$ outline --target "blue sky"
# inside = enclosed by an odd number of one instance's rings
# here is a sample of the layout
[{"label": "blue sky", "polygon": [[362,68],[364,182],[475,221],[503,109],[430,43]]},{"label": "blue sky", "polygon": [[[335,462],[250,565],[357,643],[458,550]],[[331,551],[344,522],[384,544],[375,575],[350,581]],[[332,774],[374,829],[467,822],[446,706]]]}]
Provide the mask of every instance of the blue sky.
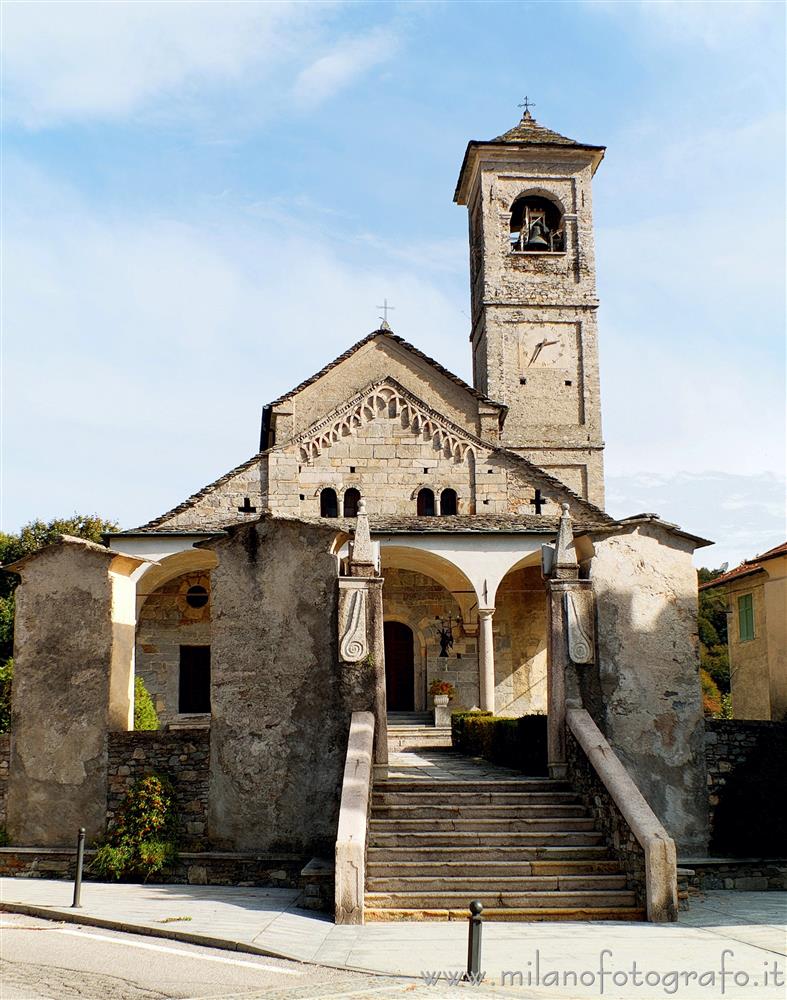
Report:
[{"label": "blue sky", "polygon": [[451,199],[466,141],[493,137],[516,122],[524,93],[536,102],[535,118],[568,136],[609,147],[594,190],[599,281],[603,410],[610,511],[618,516],[650,509],[718,542],[698,562],[733,563],[784,540],[784,6],[779,3],[697,3],[657,2],[328,4],[6,2],[3,7],[3,320],[4,346],[3,529],[14,530],[27,520],[93,510],[130,528],[167,509],[256,450],[261,405],[296,383],[378,325],[377,303],[389,297],[395,331],[469,378],[466,216]]}]

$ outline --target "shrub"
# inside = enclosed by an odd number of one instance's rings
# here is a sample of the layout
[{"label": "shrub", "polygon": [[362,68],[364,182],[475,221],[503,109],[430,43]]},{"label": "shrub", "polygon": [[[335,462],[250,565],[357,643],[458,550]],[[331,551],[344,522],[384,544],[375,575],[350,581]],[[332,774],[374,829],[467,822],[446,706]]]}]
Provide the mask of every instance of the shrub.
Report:
[{"label": "shrub", "polygon": [[457,750],[470,756],[479,756],[490,761],[534,776],[547,775],[546,715],[529,715],[516,718],[504,718],[493,716],[490,712],[476,711],[452,714],[452,743]]},{"label": "shrub", "polygon": [[707,670],[700,668],[700,676],[702,695],[703,710],[705,716],[718,716],[722,709],[722,697],[719,688]]},{"label": "shrub", "polygon": [[176,830],[177,820],[174,810],[174,791],[166,778],[153,774],[138,780],[127,792],[104,842],[97,850],[90,868],[101,877],[112,879],[140,877],[145,881],[170,866],[176,858]]},{"label": "shrub", "polygon": [[0,665],[0,733],[4,733],[9,732],[11,721],[11,689],[13,674],[13,660],[9,659],[4,663]]},{"label": "shrub", "polygon": [[10,845],[10,838],[6,829],[5,826],[0,826],[0,847],[4,847]]},{"label": "shrub", "polygon": [[142,677],[136,675],[134,691],[134,730],[139,731],[151,731],[159,729],[159,720],[151,696],[144,683]]}]

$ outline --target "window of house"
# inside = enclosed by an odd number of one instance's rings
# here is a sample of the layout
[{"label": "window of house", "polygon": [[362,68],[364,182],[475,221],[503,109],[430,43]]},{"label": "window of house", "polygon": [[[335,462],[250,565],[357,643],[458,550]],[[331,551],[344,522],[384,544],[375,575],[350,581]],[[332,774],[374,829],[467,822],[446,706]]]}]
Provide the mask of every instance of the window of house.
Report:
[{"label": "window of house", "polygon": [[429,488],[422,488],[419,492],[417,498],[417,516],[435,516],[435,498],[433,490]]},{"label": "window of house", "polygon": [[357,516],[358,504],[361,498],[360,491],[355,488],[351,488],[345,491],[343,502],[343,516],[346,518],[353,518]]},{"label": "window of house", "polygon": [[210,646],[194,646],[180,645],[179,683],[178,712],[184,714],[209,713],[211,709],[210,698]]},{"label": "window of house", "polygon": [[321,491],[320,496],[320,516],[333,518],[338,517],[338,498],[335,490],[331,488],[326,488]]},{"label": "window of house", "polygon": [[453,515],[457,514],[457,494],[455,489],[447,488],[441,491],[440,500],[440,511],[441,515]]},{"label": "window of house", "polygon": [[188,588],[185,596],[186,602],[192,608],[198,609],[206,606],[209,599],[209,595],[207,589],[203,586],[199,585],[195,585]]},{"label": "window of house", "polygon": [[510,246],[513,251],[522,252],[561,252],[565,250],[565,239],[563,219],[559,208],[547,198],[533,195],[518,198],[512,206],[510,229]]},{"label": "window of house", "polygon": [[739,637],[741,642],[754,639],[755,635],[754,628],[753,605],[753,597],[751,593],[739,596],[738,601]]}]

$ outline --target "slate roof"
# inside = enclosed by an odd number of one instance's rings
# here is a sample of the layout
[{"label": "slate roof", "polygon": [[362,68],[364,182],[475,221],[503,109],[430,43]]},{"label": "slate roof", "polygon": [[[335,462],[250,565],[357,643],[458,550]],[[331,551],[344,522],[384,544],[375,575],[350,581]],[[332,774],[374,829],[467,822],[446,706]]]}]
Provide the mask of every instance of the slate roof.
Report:
[{"label": "slate roof", "polygon": [[[165,522],[195,506],[202,499],[209,495],[215,490],[241,472],[259,463],[262,453],[257,453],[249,459],[230,470],[217,479],[202,488],[177,506],[135,529],[118,534],[128,534],[155,533],[157,528]],[[189,534],[194,532],[184,528],[181,532],[170,529],[169,534]],[[238,523],[243,523],[239,516]]]},{"label": "slate roof", "polygon": [[581,150],[594,154],[593,173],[603,158],[606,147],[582,143],[562,135],[539,124],[526,109],[519,123],[512,128],[491,140],[471,140],[467,145],[454,194],[454,202],[464,204],[462,198],[468,193],[463,191],[463,184],[471,151],[488,147],[534,147],[561,148]]},{"label": "slate roof", "polygon": [[761,564],[773,558],[787,556],[787,541],[751,559],[746,560],[737,567],[712,580],[700,585],[699,590],[709,590],[739,578],[765,571],[765,567]]},{"label": "slate roof", "polygon": [[268,405],[275,406],[291,398],[304,389],[313,384],[334,368],[346,360],[362,347],[380,336],[398,344],[417,357],[427,363],[444,376],[465,390],[475,398],[494,406],[505,412],[509,409],[504,404],[487,397],[429,356],[389,329],[379,328],[360,340],[317,372],[283,395],[272,401]]},{"label": "slate roof", "polygon": [[518,124],[491,141],[495,143],[515,143],[520,144],[524,143],[556,145],[583,146],[583,144],[560,134],[539,124],[532,116],[527,109]]},{"label": "slate roof", "polygon": [[[385,515],[369,515],[370,531],[374,534],[419,533],[429,534],[442,533],[496,533],[500,534],[528,532],[553,534],[558,531],[560,516],[532,515],[477,515],[449,515],[429,517]],[[592,522],[575,521],[573,526],[587,529],[594,526]],[[354,528],[355,520],[351,519],[346,522]]]}]

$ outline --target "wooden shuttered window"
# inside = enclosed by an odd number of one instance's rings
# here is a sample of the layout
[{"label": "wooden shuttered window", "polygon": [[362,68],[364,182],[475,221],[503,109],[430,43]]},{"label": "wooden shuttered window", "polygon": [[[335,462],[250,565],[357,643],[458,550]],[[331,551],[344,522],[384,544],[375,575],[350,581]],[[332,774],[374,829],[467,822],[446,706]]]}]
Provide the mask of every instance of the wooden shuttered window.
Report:
[{"label": "wooden shuttered window", "polygon": [[753,598],[752,594],[746,594],[738,597],[739,638],[741,642],[752,640],[755,636],[754,627],[753,604]]}]

